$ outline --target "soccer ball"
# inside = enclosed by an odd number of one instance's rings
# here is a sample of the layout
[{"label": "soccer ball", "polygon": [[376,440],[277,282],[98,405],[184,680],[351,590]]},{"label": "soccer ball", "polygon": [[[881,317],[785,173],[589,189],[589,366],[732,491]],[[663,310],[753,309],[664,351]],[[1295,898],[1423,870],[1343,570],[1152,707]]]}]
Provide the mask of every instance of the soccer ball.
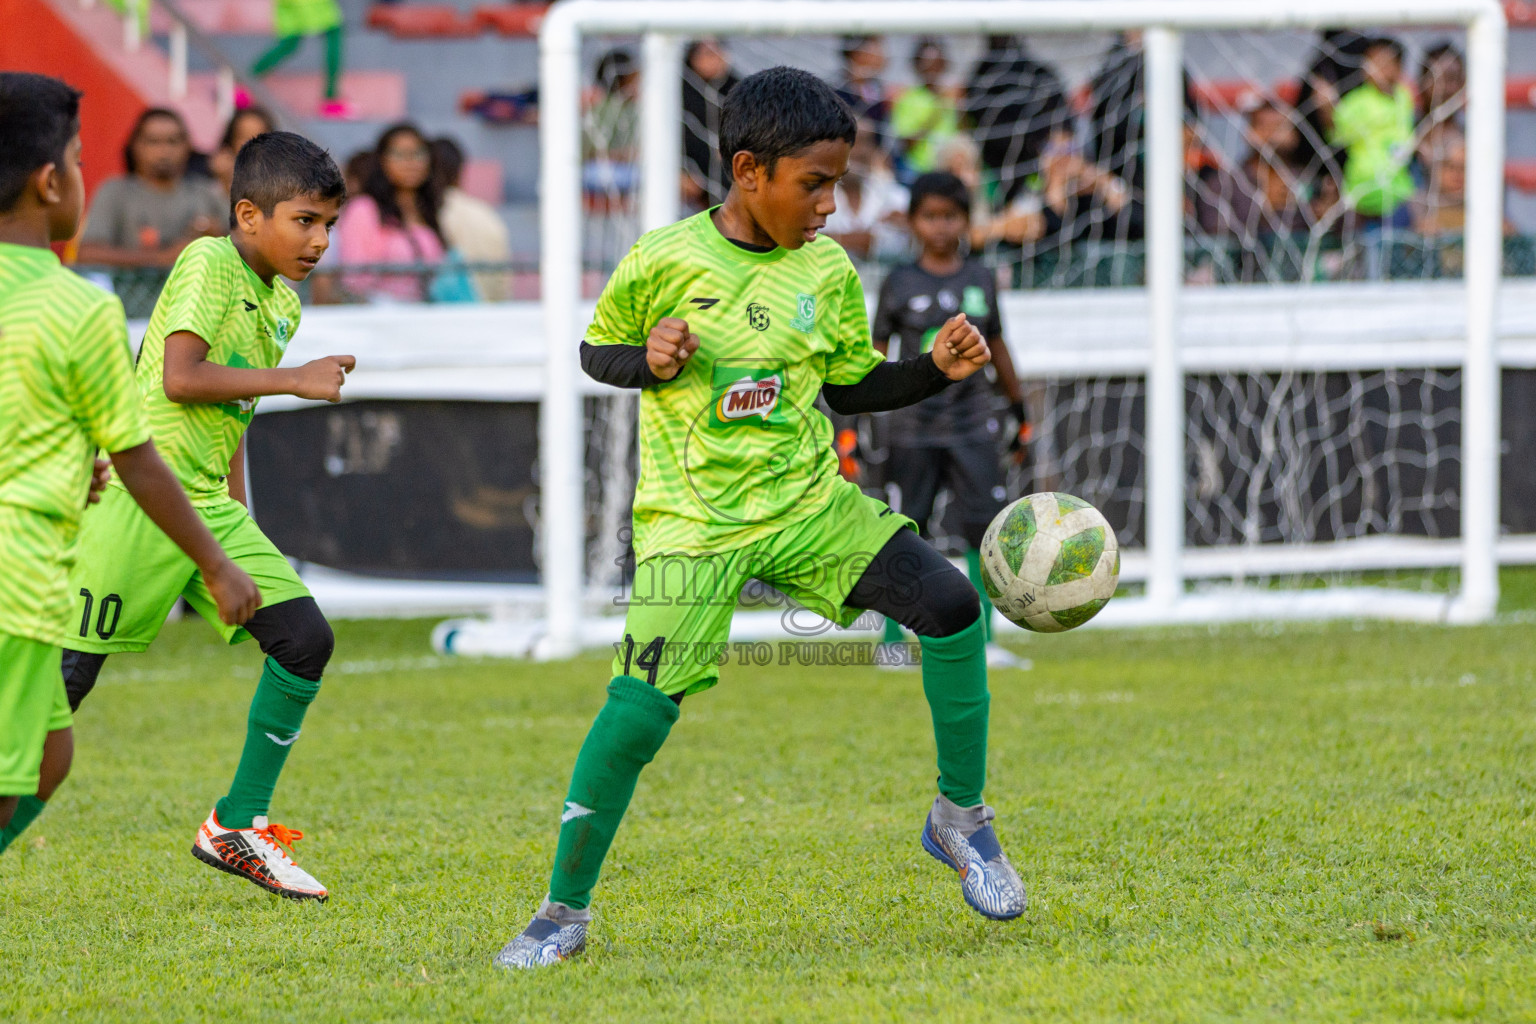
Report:
[{"label": "soccer ball", "polygon": [[1047,492],[1028,495],[1007,506],[991,523],[984,536],[980,550],[984,589],[997,609],[1013,623],[1035,632],[1057,632],[1071,629],[1091,620],[1115,593],[1121,564],[1115,533],[1102,514],[1088,502],[1066,493]]}]

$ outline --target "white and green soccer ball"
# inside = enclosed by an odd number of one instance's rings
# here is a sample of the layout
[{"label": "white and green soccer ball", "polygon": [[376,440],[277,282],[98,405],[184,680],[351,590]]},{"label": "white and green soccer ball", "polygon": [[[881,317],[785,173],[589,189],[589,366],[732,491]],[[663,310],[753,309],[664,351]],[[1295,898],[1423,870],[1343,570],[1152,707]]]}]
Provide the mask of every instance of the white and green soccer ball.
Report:
[{"label": "white and green soccer ball", "polygon": [[1058,632],[1074,628],[1093,618],[1115,593],[1121,564],[1115,534],[1103,515],[1087,501],[1065,493],[1047,492],[1028,495],[1009,505],[993,520],[984,536],[980,550],[984,588],[996,608],[1013,623],[1035,632]]}]

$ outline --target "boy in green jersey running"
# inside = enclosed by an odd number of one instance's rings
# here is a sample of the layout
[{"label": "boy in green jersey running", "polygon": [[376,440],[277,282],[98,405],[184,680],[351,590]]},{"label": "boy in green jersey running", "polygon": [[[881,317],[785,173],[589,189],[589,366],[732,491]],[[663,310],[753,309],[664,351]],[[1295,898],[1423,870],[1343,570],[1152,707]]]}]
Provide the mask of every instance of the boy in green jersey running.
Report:
[{"label": "boy in green jersey running", "polygon": [[613,273],[580,350],[585,372],[611,385],[640,388],[640,475],[634,503],[635,580],[607,698],[578,755],[563,813],[549,892],[531,921],[495,958],[500,967],[548,966],[581,951],[586,941],[592,889],[641,771],[665,741],[684,697],[713,687],[738,596],[749,579],[758,580],[846,626],[868,608],[892,617],[918,635],[938,754],[938,792],[920,837],[924,849],[960,875],[963,898],[993,920],[1015,918],[1025,911],[1025,890],[998,843],[983,796],[989,700],[980,601],[965,576],[917,536],[912,523],[839,476],[828,420],[813,407],[819,395],[840,415],[911,405],[980,370],[990,360],[987,344],[962,311],[942,324],[929,351],[888,363],[872,347],[861,283],[843,249],[818,233],[834,210],[834,186],[846,169],[856,121],[831,88],[808,72],[781,66],[750,76],[729,93],[722,115],[719,149],[734,181],[723,205],[643,236]]},{"label": "boy in green jersey running", "polygon": [[0,73],[0,569],[6,584],[0,591],[0,852],[35,819],[67,773],[73,753],[70,707],[57,669],[70,618],[68,575],[82,511],[106,483],[108,464],[93,460],[97,449],[108,452],[127,499],[206,578],[211,605],[231,627],[248,620],[261,600],[254,582],[224,554],[155,450],[134,378],[121,302],[62,267],[48,245],[75,236],[84,206],[78,92],[56,79],[36,74]]},{"label": "boy in green jersey running", "polygon": [[259,396],[285,394],[337,402],[352,356],[328,356],[291,369],[277,367],[299,324],[299,299],[281,277],[302,282],[323,255],[346,192],[341,173],[327,153],[295,133],[271,132],[250,139],[237,154],[231,189],[231,237],[198,239],[181,253],[156,305],[141,348],[136,374],[151,429],[193,506],[233,559],[261,585],[264,605],[240,627],[214,617],[203,574],[156,532],[122,491],[110,486],[84,521],[69,593],[75,595],[72,635],[64,642],[63,673],[72,709],[90,692],[109,653],[145,650],[178,598],[184,598],[232,644],[254,636],[267,658],[251,705],[244,748],[232,784],[199,829],[192,852],[202,861],[288,898],[326,900],[327,889],[292,861],[291,847],[303,834],[267,820],[273,790],[333,651],[332,630],[294,570],[246,511],[243,438]]}]

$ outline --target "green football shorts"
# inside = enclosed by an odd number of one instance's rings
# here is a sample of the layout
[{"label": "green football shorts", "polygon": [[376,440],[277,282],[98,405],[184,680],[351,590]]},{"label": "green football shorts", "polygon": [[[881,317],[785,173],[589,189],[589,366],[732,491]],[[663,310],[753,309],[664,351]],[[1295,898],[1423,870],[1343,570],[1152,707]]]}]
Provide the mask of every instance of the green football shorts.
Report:
[{"label": "green football shorts", "polygon": [[[879,550],[902,528],[916,529],[915,524],[880,501],[863,494],[854,484],[840,480],[826,510],[738,549],[714,554],[657,554],[637,564],[625,622],[625,636],[616,646],[613,675],[630,675],[650,683],[668,696],[704,691],[718,682],[719,666],[727,660],[731,620],[738,605],[781,611],[791,632],[798,624],[810,627],[809,617],[779,595],[842,626],[850,625],[863,611],[846,607],[843,602]],[[743,602],[743,589],[754,578],[778,591],[750,591]]]},{"label": "green football shorts", "polygon": [[70,727],[72,719],[61,673],[61,652],[57,646],[0,632],[0,797],[36,794],[46,733]]},{"label": "green football shorts", "polygon": [[[103,492],[100,504],[88,509],[82,521],[75,565],[70,576],[70,588],[75,596],[74,613],[64,647],[96,654],[143,651],[154,640],[179,596],[184,598],[229,643],[241,642],[251,635],[242,627],[228,625],[219,620],[217,607],[194,563],[153,523],[124,489],[112,485]],[[232,561],[250,575],[260,589],[263,607],[310,595],[294,569],[261,530],[242,505],[233,500],[196,510]]]}]

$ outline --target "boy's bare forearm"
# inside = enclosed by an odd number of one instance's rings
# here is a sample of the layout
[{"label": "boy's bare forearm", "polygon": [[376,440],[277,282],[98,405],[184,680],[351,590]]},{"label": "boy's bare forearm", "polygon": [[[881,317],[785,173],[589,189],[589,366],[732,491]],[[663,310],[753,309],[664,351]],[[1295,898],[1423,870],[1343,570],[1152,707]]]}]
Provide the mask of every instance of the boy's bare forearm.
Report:
[{"label": "boy's bare forearm", "polygon": [[180,483],[159,455],[151,441],[111,455],[114,470],[125,487],[148,516],[198,567],[206,572],[225,558],[223,550],[190,504]]},{"label": "boy's bare forearm", "polygon": [[180,404],[216,404],[266,396],[290,394],[296,387],[293,371],[285,368],[266,369],[231,367],[199,359],[190,365],[173,367],[167,362],[163,382],[167,397]]}]

